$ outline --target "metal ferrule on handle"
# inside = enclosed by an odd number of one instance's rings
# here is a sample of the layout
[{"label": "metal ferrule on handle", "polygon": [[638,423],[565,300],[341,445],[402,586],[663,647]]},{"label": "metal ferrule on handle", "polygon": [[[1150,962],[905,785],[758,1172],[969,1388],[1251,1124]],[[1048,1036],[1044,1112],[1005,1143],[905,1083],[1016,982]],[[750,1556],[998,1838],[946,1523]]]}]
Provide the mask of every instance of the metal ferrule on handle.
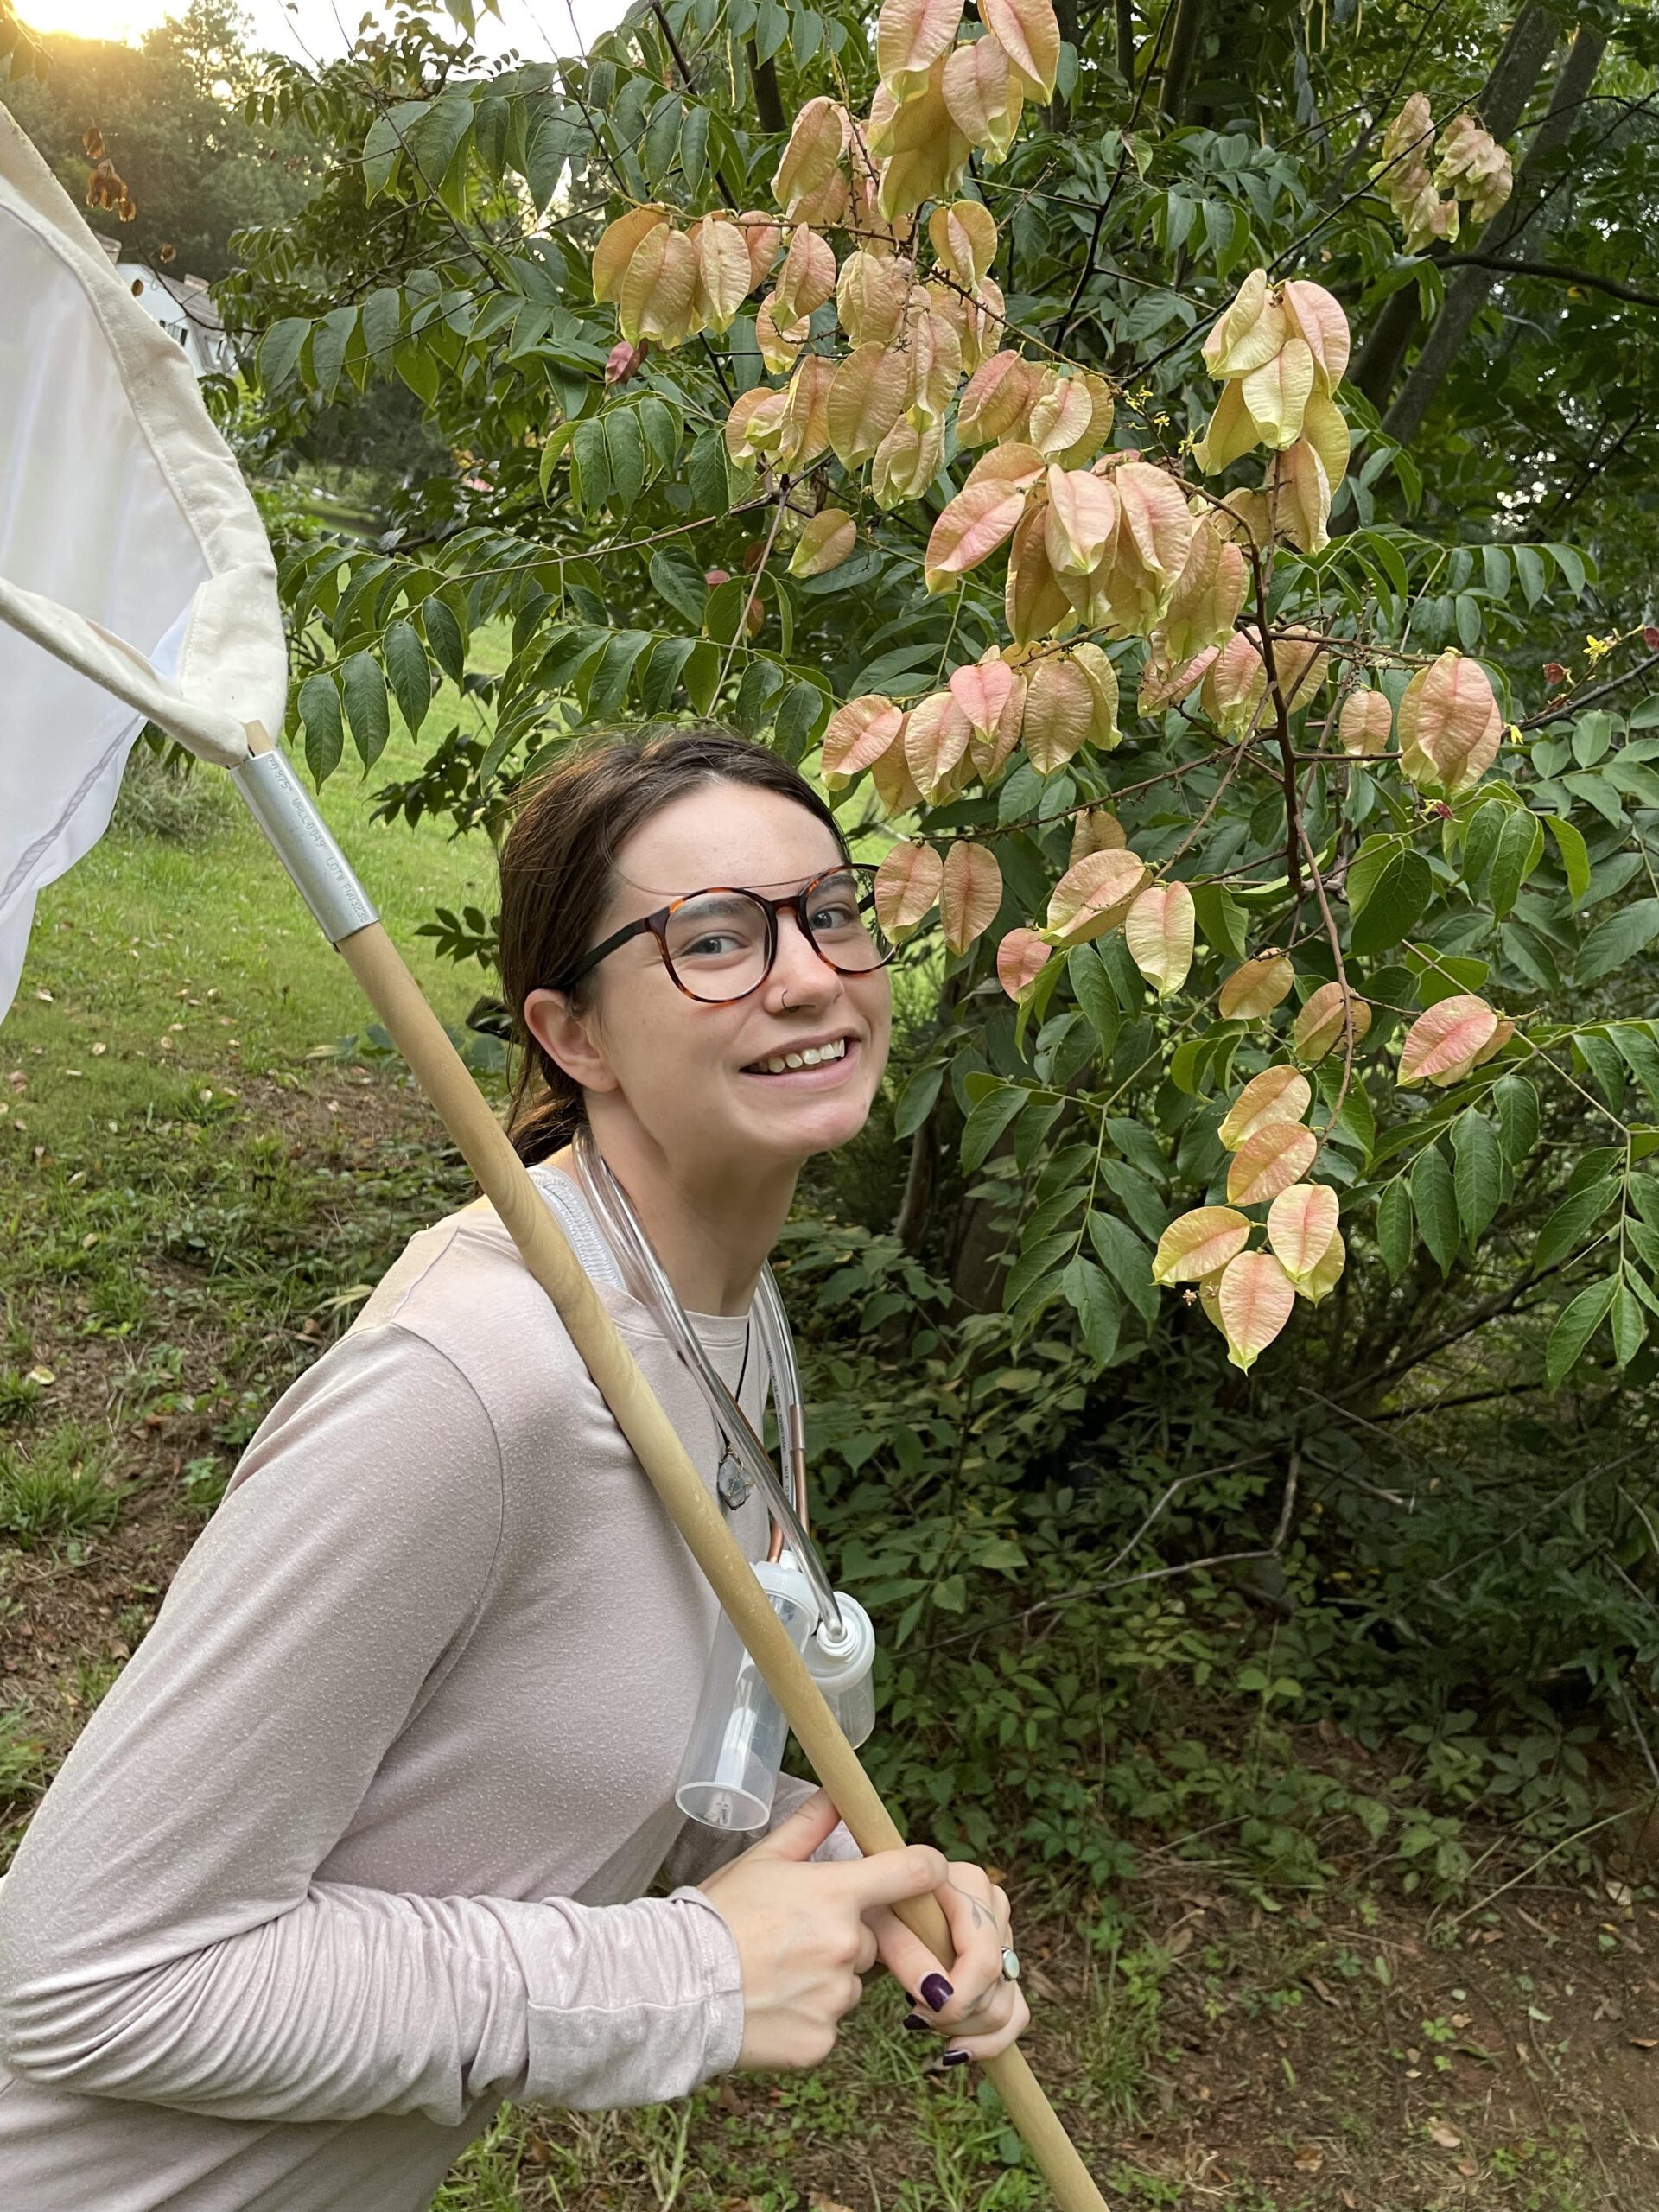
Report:
[{"label": "metal ferrule on handle", "polygon": [[378,920],[378,914],[342,851],[284,753],[274,747],[251,753],[228,772],[329,943],[334,944]]}]

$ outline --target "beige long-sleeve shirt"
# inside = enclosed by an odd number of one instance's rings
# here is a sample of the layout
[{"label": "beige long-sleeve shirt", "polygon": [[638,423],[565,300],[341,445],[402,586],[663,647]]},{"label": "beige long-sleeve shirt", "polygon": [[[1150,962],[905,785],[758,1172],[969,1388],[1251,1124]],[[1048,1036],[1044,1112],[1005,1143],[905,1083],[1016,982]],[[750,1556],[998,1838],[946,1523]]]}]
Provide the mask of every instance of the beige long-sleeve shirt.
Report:
[{"label": "beige long-sleeve shirt", "polygon": [[[418,2212],[502,2097],[587,2108],[677,2097],[735,2063],[744,2017],[733,1936],[696,1881],[748,1842],[683,1823],[671,1794],[697,1698],[717,1605],[547,1300],[490,1208],[471,1207],[415,1236],[348,1332],[271,1408],[134,1657],[91,1719],[34,1818],[0,1892],[0,2205],[36,2212]],[[712,1489],[718,1439],[707,1404],[646,1309],[620,1289],[577,1187],[548,1167],[536,1173],[645,1376]],[[717,1368],[737,1387],[746,1318],[691,1317]],[[749,1557],[764,1555],[767,1520],[758,1493],[728,1517]],[[765,1384],[757,1325],[741,1399],[758,1427]],[[843,1827],[817,1855],[857,1855]],[[774,1821],[807,1793],[785,1778]]]}]

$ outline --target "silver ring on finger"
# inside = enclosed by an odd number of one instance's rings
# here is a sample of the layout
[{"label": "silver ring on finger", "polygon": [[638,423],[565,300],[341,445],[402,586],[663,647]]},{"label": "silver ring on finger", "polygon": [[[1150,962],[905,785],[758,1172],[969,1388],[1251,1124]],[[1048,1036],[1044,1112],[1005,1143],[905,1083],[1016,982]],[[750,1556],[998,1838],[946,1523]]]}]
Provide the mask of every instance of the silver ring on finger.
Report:
[{"label": "silver ring on finger", "polygon": [[1010,1982],[1018,1981],[1020,1971],[1020,1963],[1016,1952],[1012,1948],[1004,1948],[1001,1953],[1001,1979]]}]

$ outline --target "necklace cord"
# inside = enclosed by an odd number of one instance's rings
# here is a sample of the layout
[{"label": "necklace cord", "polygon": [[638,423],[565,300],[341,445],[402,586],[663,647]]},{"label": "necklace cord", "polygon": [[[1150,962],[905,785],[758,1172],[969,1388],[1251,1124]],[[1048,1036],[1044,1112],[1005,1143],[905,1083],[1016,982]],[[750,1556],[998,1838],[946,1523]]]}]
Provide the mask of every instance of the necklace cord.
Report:
[{"label": "necklace cord", "polygon": [[756,1297],[763,1344],[771,1364],[772,1392],[779,1413],[780,1476],[747,1414],[712,1363],[622,1186],[584,1125],[578,1126],[572,1149],[580,1179],[599,1226],[607,1236],[630,1291],[652,1309],[677,1352],[702,1389],[729,1450],[761,1487],[773,1526],[768,1557],[777,1559],[786,1539],[813,1591],[823,1629],[832,1642],[843,1634],[841,1608],[806,1524],[804,1410],[786,1314],[769,1267],[763,1267]]}]

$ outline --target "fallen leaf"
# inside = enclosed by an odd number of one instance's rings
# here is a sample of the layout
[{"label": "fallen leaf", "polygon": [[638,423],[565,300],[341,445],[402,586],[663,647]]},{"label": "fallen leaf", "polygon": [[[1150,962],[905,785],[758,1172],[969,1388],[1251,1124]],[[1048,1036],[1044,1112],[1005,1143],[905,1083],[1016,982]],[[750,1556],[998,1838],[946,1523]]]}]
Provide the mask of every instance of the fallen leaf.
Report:
[{"label": "fallen leaf", "polygon": [[28,1380],[43,1387],[51,1385],[55,1380],[54,1371],[44,1365],[38,1365],[29,1370]]},{"label": "fallen leaf", "polygon": [[1659,2037],[1645,2037],[1630,2035],[1625,2039],[1628,2044],[1636,2048],[1645,2050],[1649,2050],[1659,2047]]},{"label": "fallen leaf", "polygon": [[1295,2151],[1294,2163],[1297,2171],[1317,2175],[1322,2169],[1325,2161],[1323,2151],[1314,2144],[1305,2144]]},{"label": "fallen leaf", "polygon": [[1458,2131],[1445,2122],[1437,2120],[1428,2123],[1427,2132],[1431,2140],[1442,2149],[1453,2150],[1462,2147],[1462,2139]]}]

